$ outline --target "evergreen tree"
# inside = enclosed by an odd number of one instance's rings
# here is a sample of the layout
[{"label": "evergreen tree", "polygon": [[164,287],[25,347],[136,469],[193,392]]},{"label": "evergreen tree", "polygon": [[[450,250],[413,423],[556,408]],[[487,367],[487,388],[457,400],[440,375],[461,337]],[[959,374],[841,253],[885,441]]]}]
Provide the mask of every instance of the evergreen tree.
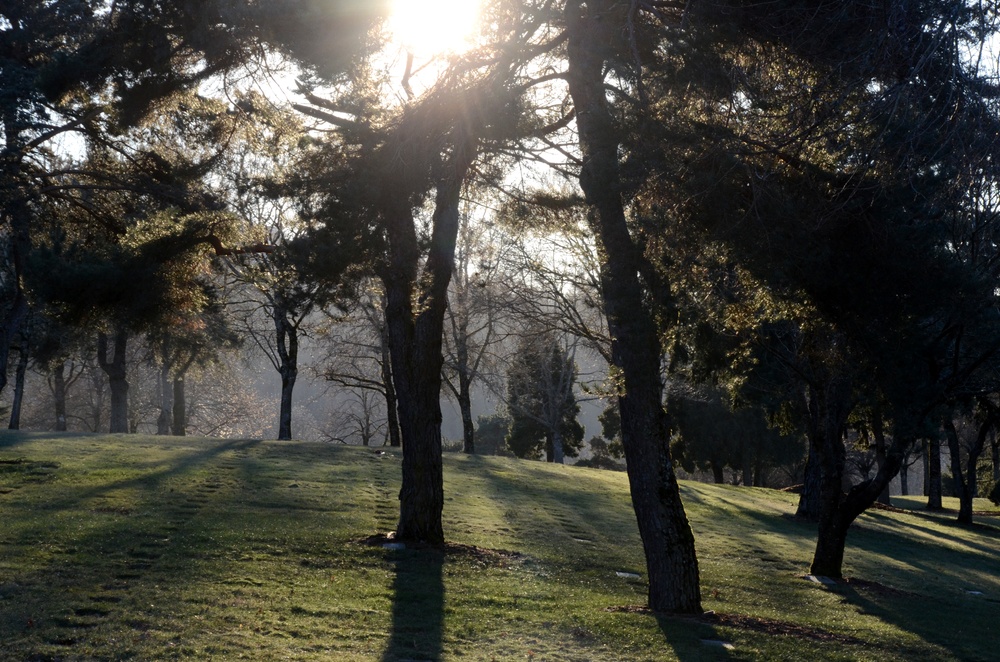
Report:
[{"label": "evergreen tree", "polygon": [[562,464],[565,456],[576,457],[582,447],[584,428],[577,420],[580,409],[574,393],[577,371],[571,347],[564,346],[553,333],[522,336],[507,376],[507,392],[506,405],[511,417],[510,427],[505,440],[506,447],[518,457],[533,458],[543,452],[547,461]]}]

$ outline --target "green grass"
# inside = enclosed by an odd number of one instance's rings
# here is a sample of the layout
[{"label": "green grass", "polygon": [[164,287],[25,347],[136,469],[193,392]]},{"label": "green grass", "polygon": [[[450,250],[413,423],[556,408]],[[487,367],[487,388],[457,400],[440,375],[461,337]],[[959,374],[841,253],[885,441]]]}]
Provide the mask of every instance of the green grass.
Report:
[{"label": "green grass", "polygon": [[394,528],[400,467],[398,456],[325,444],[143,437],[1,433],[0,438],[0,659],[5,660],[632,660],[994,660],[1000,640],[994,622],[1000,610],[1000,520],[985,517],[973,528],[957,527],[947,515],[874,511],[862,516],[850,534],[845,571],[856,580],[830,588],[803,580],[812,551],[814,526],[794,519],[795,496],[770,490],[686,483],[681,488],[697,540],[706,608],[717,612],[715,620],[675,618],[646,612],[643,559],[623,474],[504,459],[448,455],[445,459],[445,528],[452,545],[447,550],[391,550],[364,540]]}]

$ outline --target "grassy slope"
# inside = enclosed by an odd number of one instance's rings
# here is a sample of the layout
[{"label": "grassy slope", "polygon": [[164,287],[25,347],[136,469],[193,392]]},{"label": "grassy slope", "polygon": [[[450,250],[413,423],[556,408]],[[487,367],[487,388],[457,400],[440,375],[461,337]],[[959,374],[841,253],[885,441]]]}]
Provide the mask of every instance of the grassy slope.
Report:
[{"label": "grassy slope", "polygon": [[673,618],[625,608],[644,603],[644,582],[615,574],[645,570],[623,475],[495,458],[446,456],[446,533],[456,545],[448,551],[383,549],[360,540],[394,527],[400,459],[361,449],[317,444],[111,436],[60,436],[1,433],[0,438],[0,660],[236,659],[397,660],[437,659],[564,660],[870,659],[875,660],[995,659],[1000,640],[994,625],[1000,605],[1000,521],[963,529],[940,517],[879,511],[862,516],[849,538],[847,574],[865,580],[830,588],[801,580],[812,551],[814,526],[793,520],[794,496],[767,490],[685,483],[682,490],[698,543],[706,607],[720,614],[715,622]]}]

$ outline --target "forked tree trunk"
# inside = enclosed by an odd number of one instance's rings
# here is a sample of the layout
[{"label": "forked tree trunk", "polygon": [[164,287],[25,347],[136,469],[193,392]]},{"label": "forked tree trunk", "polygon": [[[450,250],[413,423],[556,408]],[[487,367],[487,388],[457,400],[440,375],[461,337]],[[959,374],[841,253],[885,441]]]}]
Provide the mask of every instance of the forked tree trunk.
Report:
[{"label": "forked tree trunk", "polygon": [[[855,486],[845,495],[838,484],[836,501],[829,497],[824,498],[823,510],[820,520],[816,547],[810,571],[814,575],[838,578],[843,577],[843,562],[848,531],[850,526],[858,516],[874,503],[880,494],[900,470],[906,450],[913,441],[896,434],[887,450],[885,463],[878,470],[874,477]],[[824,488],[829,490],[828,477],[824,475]],[[827,469],[825,460],[823,469]]]},{"label": "forked tree trunk", "polygon": [[599,247],[604,308],[612,341],[612,361],[621,372],[625,388],[619,397],[622,437],[633,504],[644,549],[649,583],[648,606],[656,611],[702,613],[698,566],[693,536],[683,508],[669,447],[668,425],[662,403],[662,386],[659,373],[661,349],[655,323],[643,298],[643,287],[638,277],[640,253],[629,232],[621,196],[617,130],[606,100],[604,47],[623,47],[622,36],[625,32],[624,6],[606,0],[583,3],[578,0],[566,2],[568,83],[576,114],[582,160],[580,182],[588,207],[588,220]]},{"label": "forked tree trunk", "polygon": [[100,333],[98,339],[98,357],[99,365],[108,377],[111,394],[111,402],[109,432],[114,433],[129,433],[128,416],[128,390],[126,352],[129,333],[123,329],[119,328],[115,332],[113,344],[113,358],[108,360],[108,346],[109,340],[106,334]]},{"label": "forked tree trunk", "polygon": [[986,440],[992,425],[992,421],[988,420],[981,424],[976,439],[971,447],[967,449],[967,460],[965,468],[962,463],[960,438],[951,416],[946,414],[943,424],[949,444],[950,460],[953,476],[955,491],[960,503],[957,521],[962,524],[973,524],[973,500],[977,492],[977,478],[976,471],[979,457],[984,449]]},{"label": "forked tree trunk", "polygon": [[442,514],[444,500],[441,449],[441,413],[440,402],[443,360],[442,345],[448,286],[451,278],[458,230],[460,193],[476,153],[476,140],[464,127],[455,127],[451,134],[453,148],[446,174],[438,181],[433,215],[431,244],[419,279],[420,253],[412,210],[401,205],[386,216],[390,261],[382,275],[386,293],[386,323],[403,451],[400,514],[396,535],[399,540],[440,544],[444,542]]}]

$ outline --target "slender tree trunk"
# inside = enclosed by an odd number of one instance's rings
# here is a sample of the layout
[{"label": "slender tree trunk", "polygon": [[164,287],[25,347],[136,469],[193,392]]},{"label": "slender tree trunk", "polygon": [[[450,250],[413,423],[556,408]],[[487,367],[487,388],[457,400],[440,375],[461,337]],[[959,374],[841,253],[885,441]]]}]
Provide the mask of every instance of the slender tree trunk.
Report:
[{"label": "slender tree trunk", "polygon": [[458,230],[460,193],[476,153],[476,140],[465,127],[455,127],[451,134],[453,148],[446,174],[438,181],[432,223],[431,243],[419,282],[417,276],[421,258],[411,209],[395,208],[386,219],[391,263],[382,271],[386,294],[386,317],[393,381],[396,391],[403,454],[399,520],[396,535],[399,540],[443,544],[442,512],[444,499],[441,448],[441,413],[440,402],[443,360],[442,345],[448,286],[451,278]]},{"label": "slender tree trunk", "polygon": [[171,434],[175,436],[185,436],[187,420],[185,388],[185,374],[175,375],[173,382],[173,404]]},{"label": "slender tree trunk", "polygon": [[281,378],[281,389],[278,434],[278,440],[288,440],[292,439],[291,424],[292,419],[293,391],[297,379],[298,329],[289,321],[288,308],[282,301],[276,301],[273,310],[273,318],[276,334],[276,348],[279,360],[279,366],[278,371]]},{"label": "slender tree trunk", "polygon": [[932,436],[927,441],[927,454],[926,458],[927,466],[927,483],[926,492],[928,497],[927,510],[935,511],[939,511],[943,509],[942,498],[942,481],[941,462],[940,441],[936,436]]},{"label": "slender tree trunk", "polygon": [[909,492],[908,483],[908,478],[909,468],[905,466],[901,469],[899,476],[900,478],[900,492],[902,496],[908,496]]},{"label": "slender tree trunk", "polygon": [[612,341],[612,360],[623,376],[624,388],[619,398],[623,442],[633,504],[645,552],[649,585],[648,605],[654,610],[693,613],[702,612],[698,566],[693,536],[683,508],[669,447],[668,425],[662,402],[662,386],[659,372],[661,349],[655,322],[648,309],[639,277],[641,254],[630,235],[622,201],[618,155],[619,138],[606,98],[604,47],[621,47],[625,24],[624,7],[600,0],[585,3],[575,0],[566,3],[568,83],[576,114],[583,162],[579,179],[588,205],[588,220],[599,247],[604,308]]},{"label": "slender tree trunk", "polygon": [[380,331],[381,335],[381,374],[383,386],[383,393],[386,403],[387,425],[387,432],[390,447],[400,448],[402,444],[397,405],[397,399],[393,381],[387,325],[383,324]]},{"label": "slender tree trunk", "polygon": [[27,340],[22,337],[19,347],[19,359],[16,367],[15,376],[15,387],[11,410],[11,414],[9,422],[9,429],[14,430],[20,429],[20,419],[23,402],[25,383],[25,379],[29,361],[29,344]]},{"label": "slender tree trunk", "polygon": [[100,333],[98,339],[98,359],[100,367],[108,376],[111,395],[111,406],[109,432],[114,433],[129,433],[128,416],[128,397],[129,385],[127,379],[126,351],[129,334],[124,329],[120,328],[115,331],[113,349],[114,355],[112,359],[108,361],[108,346],[109,340],[106,334]]},{"label": "slender tree trunk", "polygon": [[65,376],[65,361],[61,361],[52,369],[52,387],[54,403],[55,417],[55,431],[60,432],[67,431],[67,386]]},{"label": "slender tree trunk", "polygon": [[159,367],[158,376],[160,403],[160,411],[157,420],[157,435],[169,435],[171,425],[173,406],[173,386],[170,377],[170,366],[166,356],[164,356]]},{"label": "slender tree trunk", "polygon": [[475,454],[475,428],[472,415],[471,382],[467,370],[459,370],[459,392],[457,398],[461,415],[463,427],[463,452],[467,454]]}]

